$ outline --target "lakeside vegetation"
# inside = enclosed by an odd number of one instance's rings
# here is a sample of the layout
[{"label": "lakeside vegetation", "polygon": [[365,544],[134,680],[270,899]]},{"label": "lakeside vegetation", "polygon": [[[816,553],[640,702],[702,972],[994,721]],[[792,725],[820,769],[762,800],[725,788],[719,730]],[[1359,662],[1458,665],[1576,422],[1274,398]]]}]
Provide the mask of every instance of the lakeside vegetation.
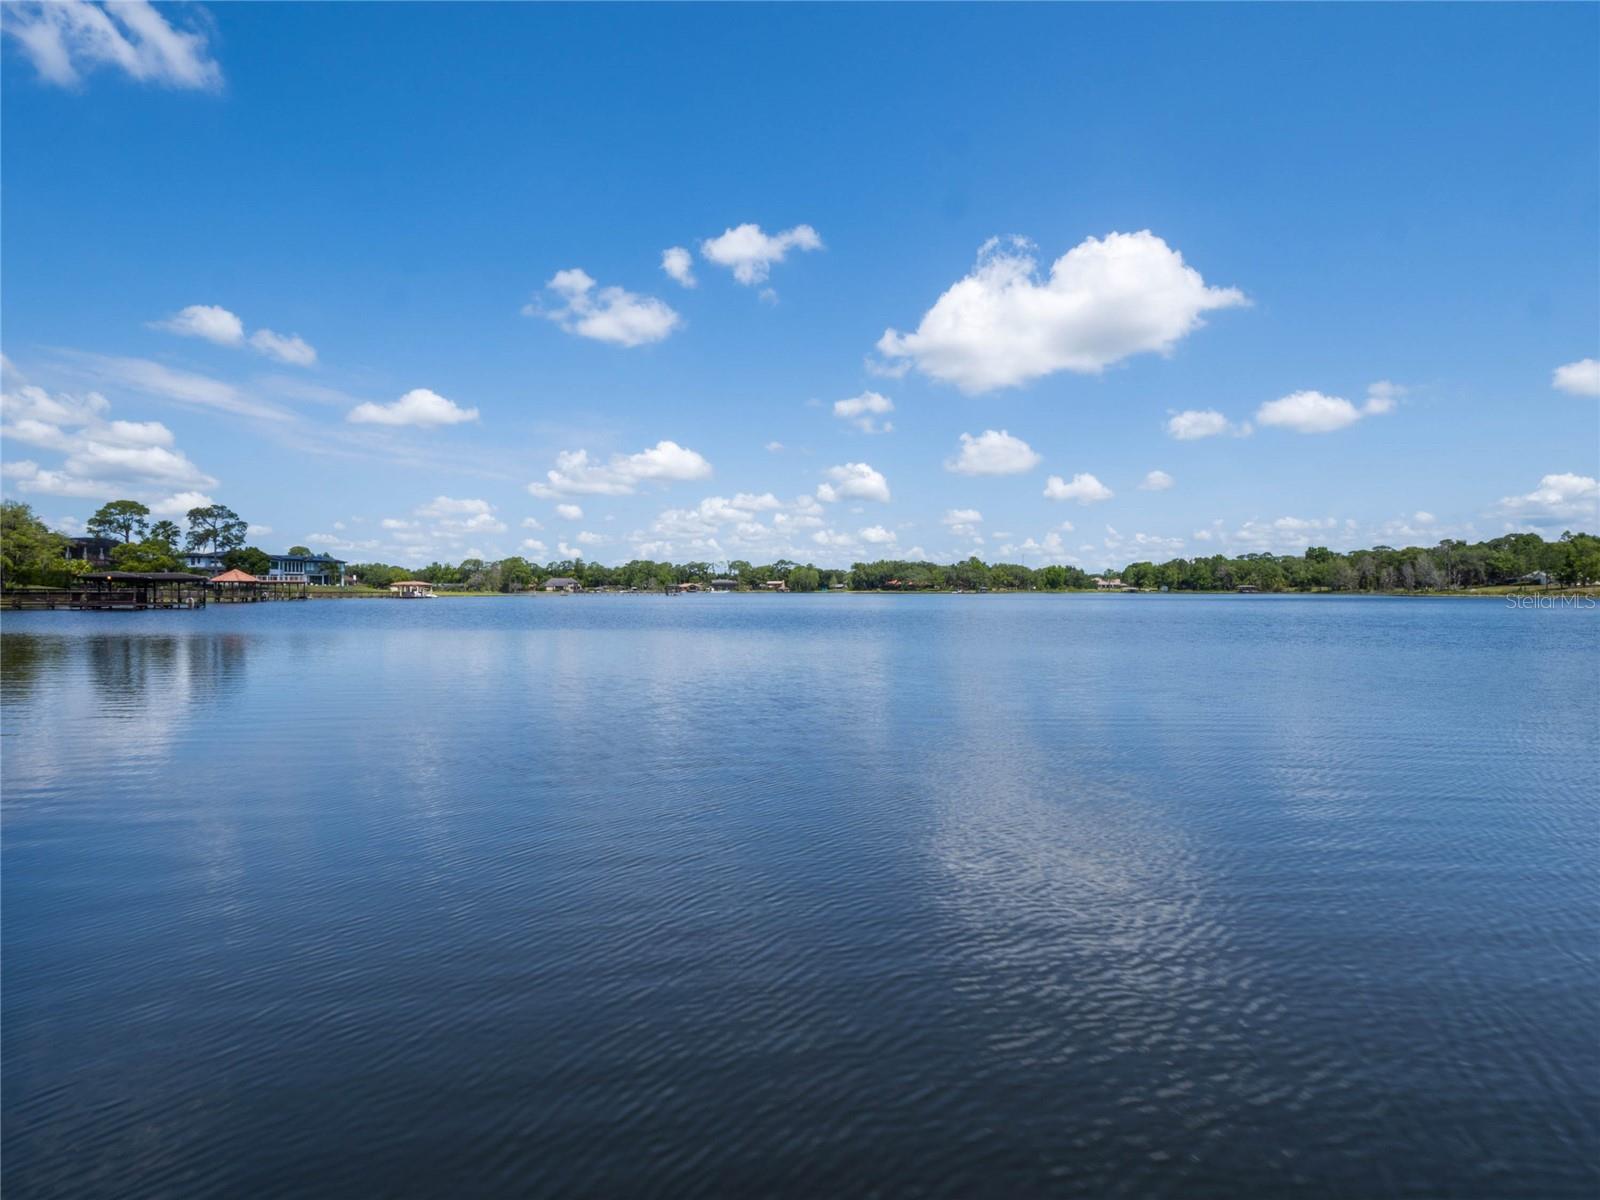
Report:
[{"label": "lakeside vegetation", "polygon": [[[1376,547],[1342,553],[1315,546],[1296,556],[1253,553],[1127,563],[1118,576],[1126,587],[1176,591],[1230,591],[1249,586],[1265,592],[1306,591],[1365,592],[1448,592],[1531,583],[1576,587],[1600,581],[1600,537],[1571,531],[1550,542],[1533,533],[1515,533],[1473,544],[1446,538],[1434,547]],[[756,590],[781,580],[789,591],[802,592],[843,588],[854,591],[1062,591],[1095,589],[1094,576],[1074,566],[1052,565],[1035,568],[1013,563],[986,563],[975,557],[956,563],[892,560],[858,563],[849,568],[822,568],[785,559],[761,566],[746,561],[677,563],[635,560],[614,567],[575,559],[538,565],[518,556],[496,561],[469,559],[453,566],[437,562],[415,569],[380,563],[351,564],[348,571],[365,585],[382,588],[396,580],[417,577],[448,591],[511,592],[535,589],[554,576],[575,578],[586,588],[656,589],[723,578],[735,580],[741,589]]]},{"label": "lakeside vegetation", "polygon": [[[1553,541],[1522,531],[1475,543],[1446,539],[1431,547],[1375,547],[1341,553],[1316,545],[1297,555],[1254,553],[1133,562],[1105,574],[1131,588],[1174,591],[1232,591],[1243,586],[1269,592],[1451,593],[1519,586],[1584,587],[1600,582],[1600,537],[1568,531]],[[454,565],[435,562],[419,569],[377,562],[348,565],[349,588],[315,588],[315,594],[386,594],[391,582],[419,578],[450,594],[503,594],[540,590],[550,578],[574,578],[585,588],[654,590],[730,578],[741,590],[760,590],[782,581],[787,591],[1093,591],[1096,578],[1076,566],[986,563],[976,557],[952,564],[892,559],[855,563],[849,568],[826,568],[782,558],[772,563],[634,560],[615,566],[572,559],[539,564],[513,555],[499,560],[468,559]],[[271,565],[267,552],[244,544],[248,524],[222,504],[190,510],[186,535],[171,520],[151,521],[148,507],[133,501],[113,501],[99,509],[86,525],[94,536],[120,540],[109,552],[114,569],[130,571],[183,571],[181,547],[221,552],[225,566],[264,576]],[[6,500],[0,510],[0,580],[6,587],[61,586],[92,569],[86,561],[66,558],[69,539],[45,526],[26,503]],[[310,553],[298,545],[290,554]]]}]

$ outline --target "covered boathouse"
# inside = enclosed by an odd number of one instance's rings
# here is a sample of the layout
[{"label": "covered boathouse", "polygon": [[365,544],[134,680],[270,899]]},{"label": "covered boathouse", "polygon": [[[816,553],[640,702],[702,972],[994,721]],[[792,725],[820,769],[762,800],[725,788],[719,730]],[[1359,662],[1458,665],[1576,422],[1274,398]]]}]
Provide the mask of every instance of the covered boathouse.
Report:
[{"label": "covered boathouse", "polygon": [[305,580],[291,581],[280,578],[261,578],[238,569],[231,569],[209,579],[208,584],[216,601],[231,603],[257,602],[271,600],[308,599],[308,590]]},{"label": "covered boathouse", "polygon": [[192,609],[206,606],[209,582],[202,576],[181,572],[134,572],[104,571],[77,577],[68,587],[32,589],[5,593],[4,606],[13,609],[70,609],[94,611],[132,611],[152,609]]}]

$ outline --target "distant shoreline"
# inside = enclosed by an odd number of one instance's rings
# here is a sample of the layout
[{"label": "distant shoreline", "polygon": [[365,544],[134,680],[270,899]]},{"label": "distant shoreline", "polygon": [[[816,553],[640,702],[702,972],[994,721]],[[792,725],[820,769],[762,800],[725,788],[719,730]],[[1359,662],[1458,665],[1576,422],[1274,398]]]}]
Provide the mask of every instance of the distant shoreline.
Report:
[{"label": "distant shoreline", "polygon": [[[898,597],[939,596],[1051,596],[1074,597],[1099,596],[1145,596],[1200,597],[1235,596],[1254,598],[1288,597],[1504,599],[1510,597],[1565,599],[1578,598],[1600,599],[1600,587],[1528,588],[1504,585],[1496,587],[1450,590],[1359,590],[1337,591],[1330,589],[1266,591],[1242,593],[1235,589],[1142,590],[1138,592],[1116,592],[1085,589],[999,589],[982,592],[954,589],[853,589],[786,593],[749,589],[724,593],[704,592],[687,594],[700,596],[723,595],[894,596]],[[678,597],[656,590],[625,591],[597,589],[573,593],[562,593],[531,590],[508,592],[438,590],[432,599],[504,599],[641,596]],[[410,600],[384,590],[312,589],[307,598],[315,600]]]}]

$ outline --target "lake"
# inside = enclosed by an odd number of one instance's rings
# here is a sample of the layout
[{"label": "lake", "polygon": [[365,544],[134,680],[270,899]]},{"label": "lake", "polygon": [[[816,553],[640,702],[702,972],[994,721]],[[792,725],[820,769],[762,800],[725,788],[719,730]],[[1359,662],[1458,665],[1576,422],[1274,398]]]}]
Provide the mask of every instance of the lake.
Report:
[{"label": "lake", "polygon": [[290,1195],[1588,1197],[1600,1190],[1600,707],[1600,611],[1514,608],[1498,600],[1240,596],[735,596],[318,601],[145,614],[7,614],[3,634],[4,1165],[7,1197]]}]

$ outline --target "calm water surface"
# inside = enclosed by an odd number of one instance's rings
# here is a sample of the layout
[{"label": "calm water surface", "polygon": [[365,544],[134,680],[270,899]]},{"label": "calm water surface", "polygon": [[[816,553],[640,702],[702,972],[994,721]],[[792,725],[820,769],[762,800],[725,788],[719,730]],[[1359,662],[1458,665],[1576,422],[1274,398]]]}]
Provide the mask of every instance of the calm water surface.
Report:
[{"label": "calm water surface", "polygon": [[367,1195],[1593,1197],[1600,1189],[1599,612],[1511,610],[1497,601],[1241,597],[728,597],[351,602],[214,607],[194,614],[8,614],[3,633],[4,1172],[6,1197]]}]

